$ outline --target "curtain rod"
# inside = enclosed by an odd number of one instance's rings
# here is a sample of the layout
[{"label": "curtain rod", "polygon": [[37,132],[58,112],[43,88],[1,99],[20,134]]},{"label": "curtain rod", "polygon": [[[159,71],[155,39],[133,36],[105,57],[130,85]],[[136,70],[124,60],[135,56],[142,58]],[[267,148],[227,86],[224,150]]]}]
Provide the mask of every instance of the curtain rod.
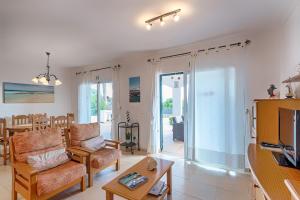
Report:
[{"label": "curtain rod", "polygon": [[105,67],[96,69],[88,70],[89,71],[76,72],[76,75],[78,75],[82,73],[93,72],[102,70],[109,69],[120,68],[120,67],[119,63],[118,65],[111,67],[112,66],[108,67]]},{"label": "curtain rod", "polygon": [[160,58],[161,60],[170,58],[175,57],[177,57],[189,55],[193,52],[190,51],[190,52],[181,53],[167,56],[161,57]]},{"label": "curtain rod", "polygon": [[[232,47],[239,46],[244,47],[243,44],[246,46],[250,45],[251,41],[251,40],[246,39],[248,40],[245,40],[245,42],[240,42],[234,43],[227,45],[221,45],[217,47],[211,47],[207,49],[201,49],[197,50],[198,53],[208,51],[206,50],[210,51],[215,50],[217,51],[219,49],[223,49],[227,47]],[[190,51],[188,52],[182,53],[170,55],[158,58],[161,60],[166,59],[167,59],[175,57],[177,57],[191,55],[192,52]],[[155,59],[149,59],[146,61],[150,62],[154,60]]]}]

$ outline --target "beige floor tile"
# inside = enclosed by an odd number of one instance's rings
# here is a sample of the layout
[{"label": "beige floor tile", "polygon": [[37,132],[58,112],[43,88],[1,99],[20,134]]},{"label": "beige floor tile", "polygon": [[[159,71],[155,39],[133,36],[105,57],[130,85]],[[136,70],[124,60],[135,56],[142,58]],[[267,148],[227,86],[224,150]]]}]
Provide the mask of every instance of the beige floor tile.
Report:
[{"label": "beige floor tile", "polygon": [[[155,156],[167,159],[174,160],[175,164],[173,168],[173,195],[167,199],[172,200],[233,200],[231,199],[237,200],[241,199],[246,200],[250,199],[251,183],[250,175],[237,173],[237,176],[231,176],[227,173],[222,173],[205,169],[193,164],[190,164],[183,159],[170,155],[158,154]],[[121,168],[117,173],[113,167],[107,169],[96,175],[94,179],[94,186],[88,189],[83,193],[79,191],[79,186],[75,186],[52,198],[54,200],[66,199],[71,200],[94,200],[105,199],[105,193],[101,188],[101,186],[108,182],[127,169],[145,157],[142,155],[132,155],[129,153],[124,153],[121,159]],[[11,170],[10,166],[6,166],[0,165],[0,200],[11,200]],[[116,197],[117,200],[121,199],[123,198]],[[23,198],[19,197],[18,199],[22,200]]]}]

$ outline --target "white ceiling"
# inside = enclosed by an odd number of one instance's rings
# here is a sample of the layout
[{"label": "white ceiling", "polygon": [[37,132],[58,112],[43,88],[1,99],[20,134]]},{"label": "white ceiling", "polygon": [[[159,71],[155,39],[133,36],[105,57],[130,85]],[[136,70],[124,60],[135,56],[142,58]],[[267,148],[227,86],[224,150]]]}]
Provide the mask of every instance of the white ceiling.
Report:
[{"label": "white ceiling", "polygon": [[[56,66],[66,67],[95,64],[110,60],[130,52],[160,49],[189,43],[209,38],[246,30],[252,30],[275,24],[287,17],[296,0],[186,0],[182,1],[170,0],[47,0],[0,0],[0,45],[2,57],[8,61],[18,58],[23,63],[30,59],[39,59],[43,65],[45,60],[44,51],[49,50],[54,54],[54,61]],[[178,8],[182,9],[180,21],[176,23],[170,20],[163,28],[156,24],[150,32],[145,29],[145,20]]]}]

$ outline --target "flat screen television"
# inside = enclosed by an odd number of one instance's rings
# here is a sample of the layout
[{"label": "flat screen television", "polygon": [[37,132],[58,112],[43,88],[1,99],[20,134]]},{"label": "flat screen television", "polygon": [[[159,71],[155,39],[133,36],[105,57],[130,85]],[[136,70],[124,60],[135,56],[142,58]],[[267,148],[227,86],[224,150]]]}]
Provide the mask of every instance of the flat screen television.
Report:
[{"label": "flat screen television", "polygon": [[300,167],[300,110],[294,110],[282,108],[280,108],[279,111],[279,144],[281,148],[284,155],[292,165],[298,168]]}]

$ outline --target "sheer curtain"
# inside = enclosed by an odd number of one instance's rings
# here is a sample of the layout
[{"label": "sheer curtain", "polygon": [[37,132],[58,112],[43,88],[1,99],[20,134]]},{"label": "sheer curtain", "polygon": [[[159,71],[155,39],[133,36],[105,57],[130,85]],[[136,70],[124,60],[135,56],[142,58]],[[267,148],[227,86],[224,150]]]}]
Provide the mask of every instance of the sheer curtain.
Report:
[{"label": "sheer curtain", "polygon": [[152,77],[154,77],[152,80],[151,87],[151,91],[152,101],[151,99],[152,110],[150,118],[150,131],[148,147],[147,152],[153,154],[154,154],[159,152],[160,144],[160,85],[159,87],[160,81],[159,81],[161,73],[160,66],[160,62],[153,61],[149,66],[151,70]]},{"label": "sheer curtain", "polygon": [[189,88],[188,103],[187,137],[187,157],[203,164],[207,164],[232,169],[243,169],[245,154],[244,148],[245,144],[245,127],[244,96],[245,80],[243,63],[244,51],[241,47],[218,53],[200,54],[194,57],[191,62],[189,81],[188,88]]},{"label": "sheer curtain", "polygon": [[85,73],[80,74],[77,80],[78,82],[78,122],[81,123],[89,123],[90,121],[91,113],[90,106],[90,89],[91,79],[91,75],[89,72],[85,72]]},{"label": "sheer curtain", "polygon": [[112,139],[116,139],[117,137],[117,123],[121,121],[120,118],[120,90],[119,73],[120,69],[119,66],[117,66],[113,68],[112,76],[113,92],[112,118]]}]

